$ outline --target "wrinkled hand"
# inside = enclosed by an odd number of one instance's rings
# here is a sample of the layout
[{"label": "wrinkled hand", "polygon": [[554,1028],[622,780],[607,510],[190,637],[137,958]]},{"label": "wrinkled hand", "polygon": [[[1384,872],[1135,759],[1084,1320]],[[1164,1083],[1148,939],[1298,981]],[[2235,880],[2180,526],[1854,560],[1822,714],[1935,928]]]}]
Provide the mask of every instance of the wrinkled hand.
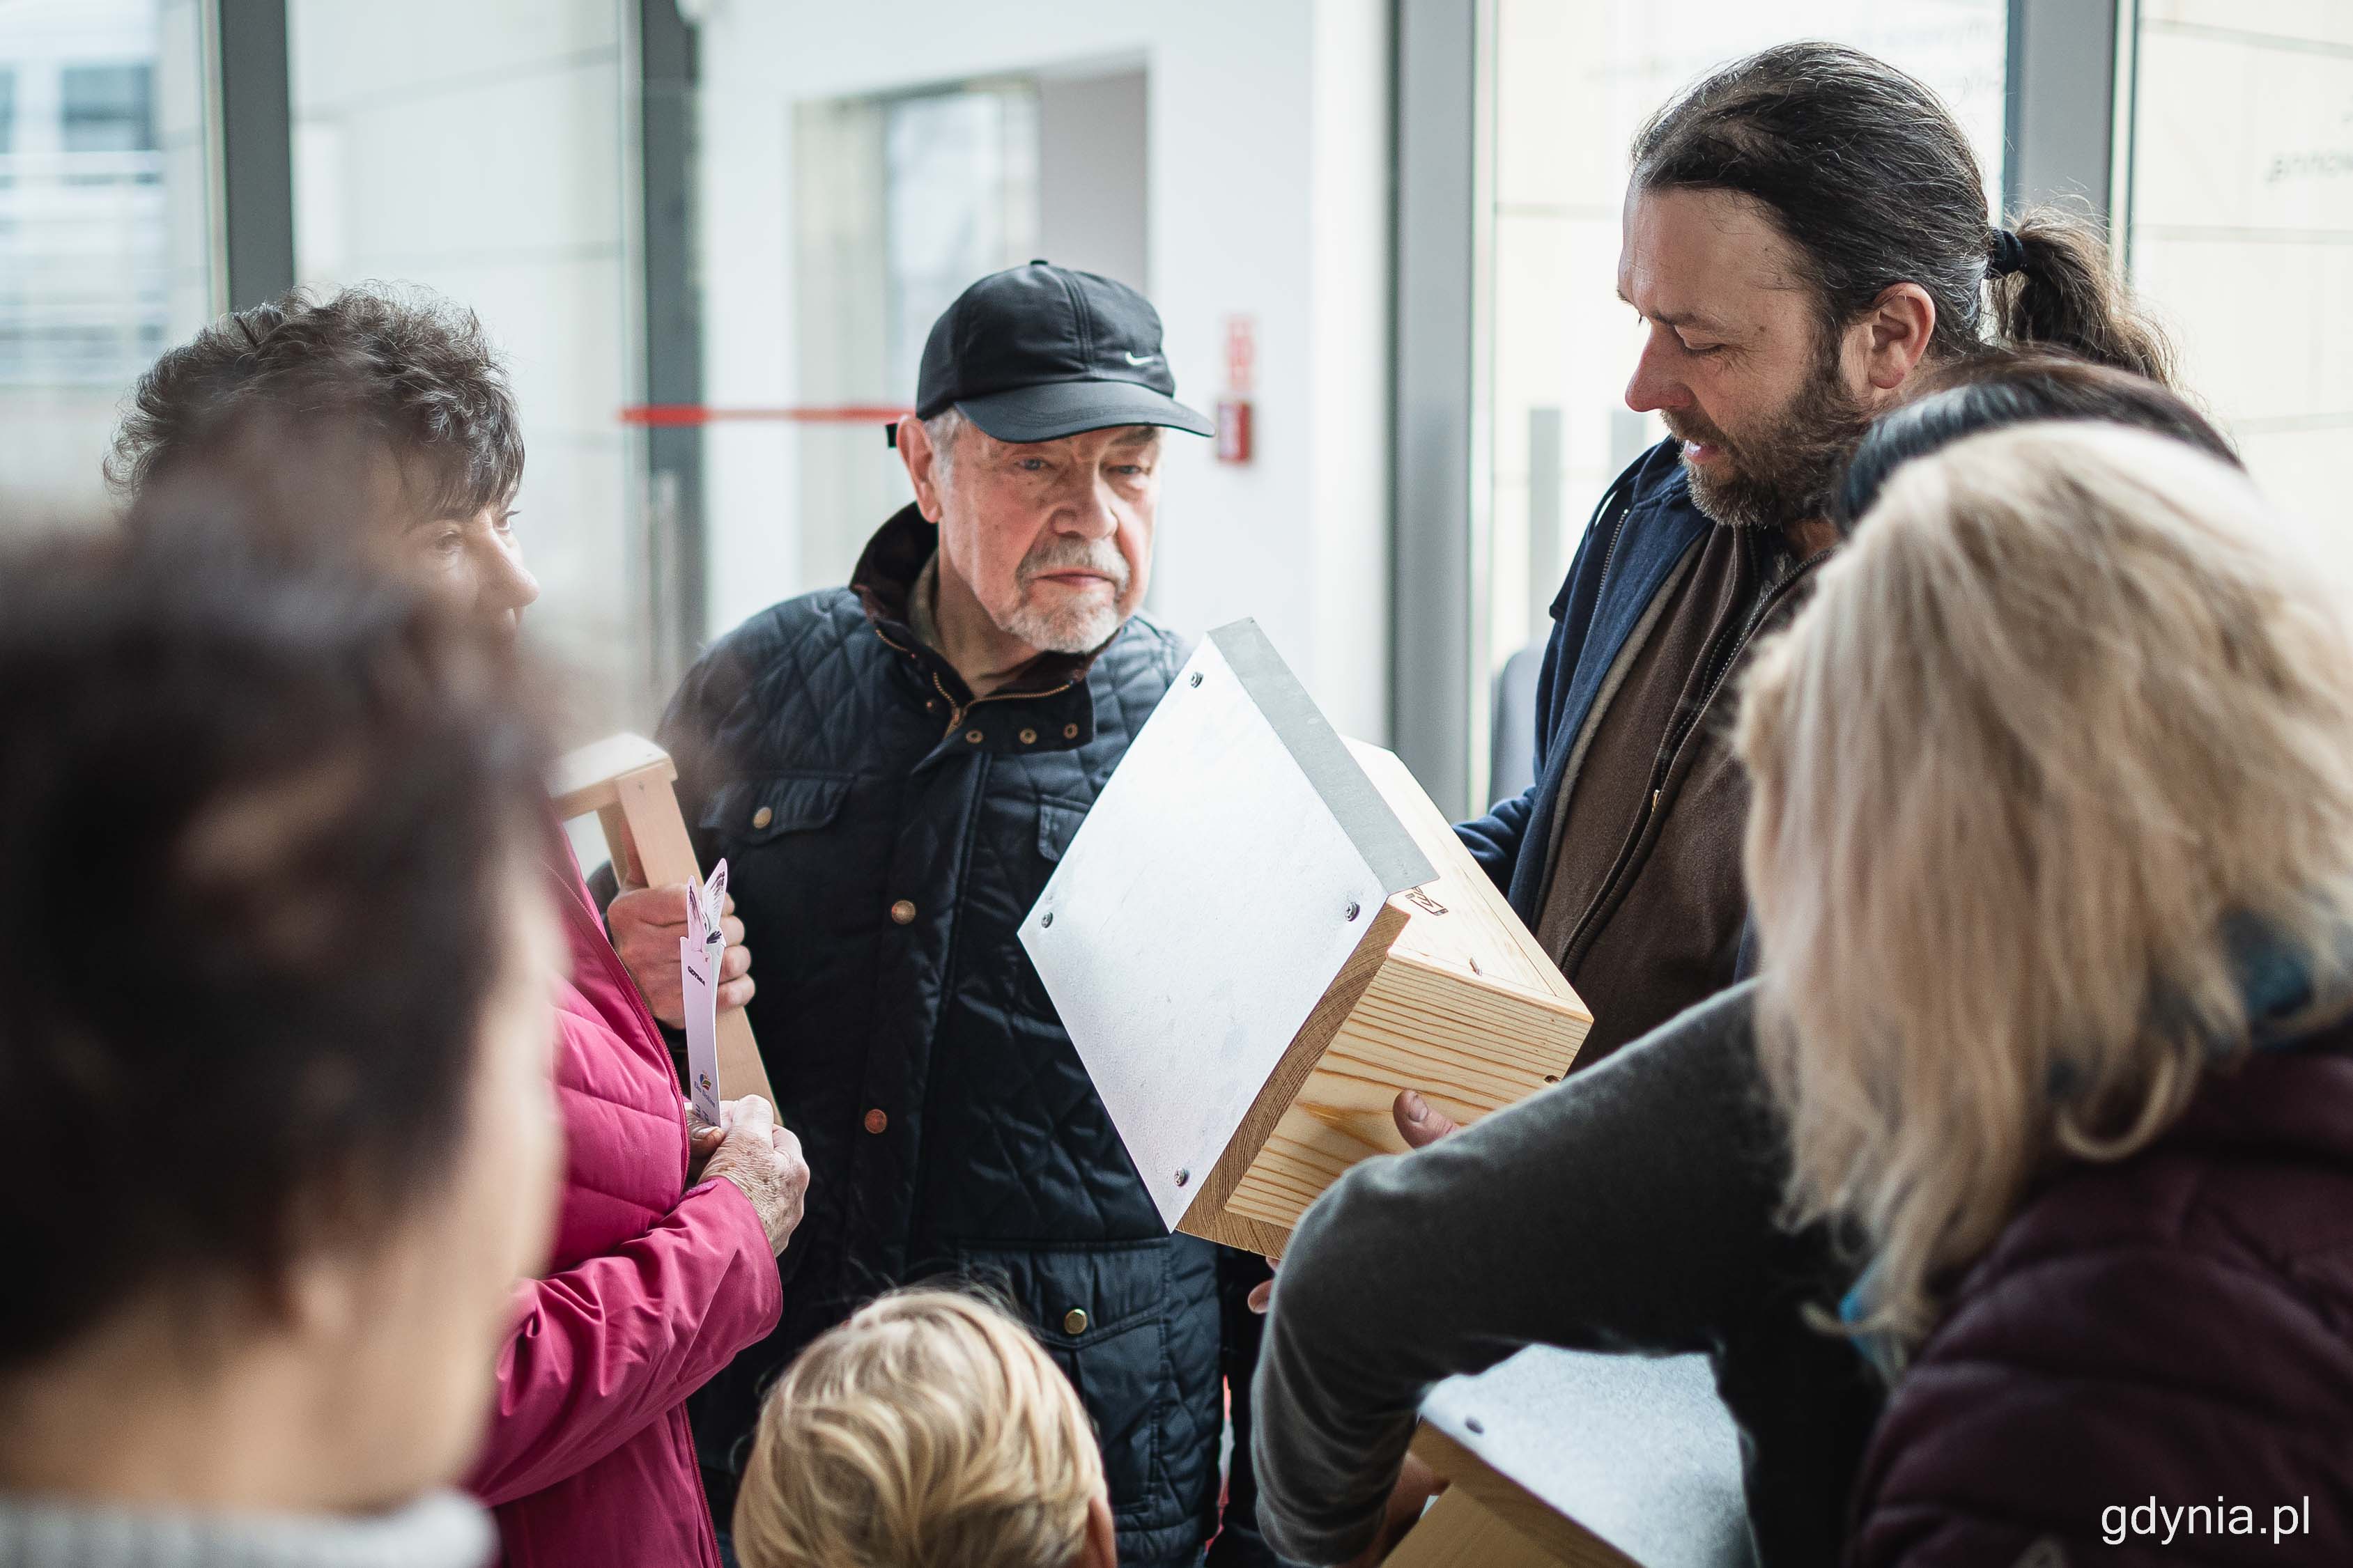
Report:
[{"label": "wrinkled hand", "polygon": [[796,1135],[776,1124],[767,1100],[754,1095],[722,1104],[727,1125],[703,1167],[703,1179],[726,1180],[746,1194],[758,1215],[774,1253],[781,1254],[802,1216],[810,1173]]},{"label": "wrinkled hand", "polygon": [[[1458,1131],[1460,1125],[1429,1104],[1418,1091],[1409,1089],[1399,1092],[1393,1104],[1393,1121],[1410,1149],[1419,1149]],[[1246,1299],[1250,1310],[1261,1315],[1268,1310],[1274,1282],[1271,1279],[1254,1287]],[[1280,1268],[1280,1256],[1268,1257],[1270,1267]]]},{"label": "wrinkled hand", "polygon": [[691,1186],[702,1183],[708,1162],[724,1139],[724,1131],[712,1125],[703,1119],[700,1110],[691,1100],[681,1100],[690,1131],[690,1158],[687,1184]]},{"label": "wrinkled hand", "polygon": [[[629,890],[617,895],[607,911],[607,925],[613,945],[658,1020],[673,1028],[683,1028],[684,1014],[679,943],[688,936],[687,900],[692,895],[684,883]],[[744,923],[733,916],[734,902],[731,894],[724,901],[722,927],[727,943],[722,959],[717,1005],[721,1012],[743,1006],[754,994],[754,982],[748,976],[752,956],[745,946]]]}]

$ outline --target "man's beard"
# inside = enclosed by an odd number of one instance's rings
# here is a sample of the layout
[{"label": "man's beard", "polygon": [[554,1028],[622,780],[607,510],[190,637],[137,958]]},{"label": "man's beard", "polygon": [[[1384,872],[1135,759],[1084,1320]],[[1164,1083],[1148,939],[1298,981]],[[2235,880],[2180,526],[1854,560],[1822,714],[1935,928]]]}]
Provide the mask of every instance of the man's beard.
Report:
[{"label": "man's beard", "polygon": [[[1024,596],[1001,625],[1002,631],[1043,652],[1085,654],[1103,646],[1119,628],[1124,619],[1119,608],[1132,580],[1128,563],[1112,540],[1091,541],[1054,533],[1039,542],[1022,562],[1016,577]],[[1042,574],[1077,567],[1097,572],[1108,579],[1109,595],[1091,590],[1082,595],[1060,594],[1061,602],[1050,608],[1034,603],[1029,595],[1032,584]]]},{"label": "man's beard", "polygon": [[1871,420],[1868,411],[1841,385],[1834,353],[1820,354],[1807,380],[1786,408],[1753,434],[1735,438],[1694,413],[1662,413],[1664,423],[1678,439],[1715,447],[1724,456],[1715,474],[1685,463],[1694,501],[1713,521],[1732,526],[1777,528],[1827,514],[1837,476]]}]

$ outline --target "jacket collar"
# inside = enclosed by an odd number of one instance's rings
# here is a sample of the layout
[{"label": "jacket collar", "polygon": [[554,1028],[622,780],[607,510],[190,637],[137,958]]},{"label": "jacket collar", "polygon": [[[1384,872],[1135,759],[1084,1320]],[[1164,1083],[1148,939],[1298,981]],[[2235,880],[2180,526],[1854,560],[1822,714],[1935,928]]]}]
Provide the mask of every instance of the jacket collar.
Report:
[{"label": "jacket collar", "polygon": [[936,530],[912,503],[892,516],[870,541],[852,575],[850,585],[876,635],[909,663],[928,697],[934,692],[947,703],[943,731],[983,750],[1021,752],[1071,749],[1093,740],[1093,705],[1087,679],[1097,659],[1127,631],[1125,625],[1101,647],[1085,654],[1041,653],[1007,682],[977,699],[950,662],[915,632],[913,597],[936,551]]},{"label": "jacket collar", "polygon": [[[870,541],[852,575],[850,586],[860,598],[870,622],[893,645],[919,650],[930,657],[918,658],[951,682],[958,703],[967,706],[973,699],[968,688],[946,659],[916,633],[913,604],[914,593],[937,551],[936,529],[912,502],[888,520]],[[1085,654],[1041,653],[1002,686],[989,693],[988,700],[1047,696],[1082,684],[1113,634],[1105,644]]]},{"label": "jacket collar", "polygon": [[[1714,525],[1689,497],[1688,478],[1680,460],[1680,443],[1670,437],[1646,451],[1618,476],[1595,509],[1588,526],[1588,537],[1599,532],[1611,541],[1604,553],[1616,557],[1616,543],[1630,531],[1622,595],[1612,599],[1633,606],[1637,616],[1677,560]],[[1556,623],[1565,618],[1579,583],[1574,569],[1567,576],[1548,612]],[[1609,642],[1613,659],[1617,640]]]}]

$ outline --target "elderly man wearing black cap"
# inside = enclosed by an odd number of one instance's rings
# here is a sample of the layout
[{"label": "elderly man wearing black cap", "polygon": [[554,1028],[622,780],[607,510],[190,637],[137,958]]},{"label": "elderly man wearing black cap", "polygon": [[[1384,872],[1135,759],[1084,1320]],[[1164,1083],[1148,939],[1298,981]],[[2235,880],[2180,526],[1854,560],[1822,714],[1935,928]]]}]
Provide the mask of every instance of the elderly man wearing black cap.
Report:
[{"label": "elderly man wearing black cap", "polygon": [[[1177,402],[1154,308],[1121,283],[1037,261],[976,282],[934,325],[922,360],[916,416],[893,433],[916,497],[873,535],[849,584],[776,605],[717,643],[688,676],[661,728],[704,865],[723,855],[761,982],[749,1008],[785,1122],[801,1137],[813,1174],[806,1218],[784,1260],[787,1302],[781,1326],[695,1401],[698,1443],[723,1525],[762,1386],[803,1344],[878,1290],[951,1272],[990,1280],[1016,1304],[1080,1391],[1101,1436],[1123,1564],[1193,1564],[1218,1530],[1224,1374],[1255,1359],[1254,1320],[1240,1307],[1256,1263],[1165,1230],[1016,933],[1103,784],[1183,662],[1178,638],[1136,614],[1149,580],[1164,429],[1207,436],[1209,423]],[[1261,1561],[1244,1474],[1215,1560]],[[618,932],[657,945],[676,930]]]}]

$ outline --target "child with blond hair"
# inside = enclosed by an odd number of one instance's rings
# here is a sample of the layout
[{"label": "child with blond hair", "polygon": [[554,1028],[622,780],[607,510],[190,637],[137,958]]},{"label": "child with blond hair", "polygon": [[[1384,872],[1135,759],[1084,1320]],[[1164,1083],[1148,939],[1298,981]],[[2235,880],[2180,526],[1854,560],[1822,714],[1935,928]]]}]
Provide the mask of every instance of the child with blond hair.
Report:
[{"label": "child with blond hair", "polygon": [[733,1547],[744,1568],[1116,1568],[1115,1540],[1103,1462],[1077,1393],[1018,1320],[975,1293],[920,1288],[883,1296],[811,1343],[788,1368],[766,1399],[733,1514]]}]

